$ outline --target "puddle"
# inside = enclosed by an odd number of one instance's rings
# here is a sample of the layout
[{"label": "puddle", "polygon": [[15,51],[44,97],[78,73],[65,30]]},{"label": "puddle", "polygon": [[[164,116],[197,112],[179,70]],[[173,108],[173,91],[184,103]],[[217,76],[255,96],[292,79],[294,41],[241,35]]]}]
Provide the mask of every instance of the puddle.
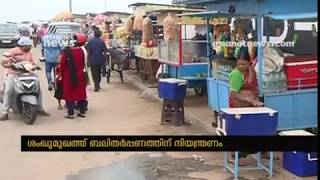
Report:
[{"label": "puddle", "polygon": [[221,169],[221,166],[217,166],[209,164],[204,163],[191,157],[189,158],[174,158],[165,153],[161,156],[150,156],[150,154],[137,154],[119,162],[115,162],[107,166],[81,170],[77,174],[73,174],[66,177],[66,180],[129,180],[195,180],[208,180],[205,178],[197,178],[188,176],[189,173],[194,172],[205,172],[210,171],[217,168]]}]

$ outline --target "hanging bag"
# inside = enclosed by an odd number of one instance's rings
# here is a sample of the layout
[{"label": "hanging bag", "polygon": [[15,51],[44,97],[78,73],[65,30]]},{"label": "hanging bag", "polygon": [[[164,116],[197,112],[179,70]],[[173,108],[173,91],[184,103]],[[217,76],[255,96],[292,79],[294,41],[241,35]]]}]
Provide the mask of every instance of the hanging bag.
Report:
[{"label": "hanging bag", "polygon": [[85,79],[86,85],[90,85],[91,80],[90,79],[89,72],[88,74],[89,70],[89,69],[87,65],[87,52],[85,48],[84,47],[83,45],[81,48],[84,54],[84,59],[83,57],[84,63],[84,68],[83,70]]}]

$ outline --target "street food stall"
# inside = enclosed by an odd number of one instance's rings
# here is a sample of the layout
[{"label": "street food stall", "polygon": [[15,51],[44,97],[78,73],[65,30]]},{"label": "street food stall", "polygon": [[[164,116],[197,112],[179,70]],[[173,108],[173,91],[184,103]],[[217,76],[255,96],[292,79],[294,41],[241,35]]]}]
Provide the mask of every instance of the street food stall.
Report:
[{"label": "street food stall", "polygon": [[[120,24],[123,24],[127,19],[130,15],[130,13],[124,12],[111,11],[108,11],[101,13],[106,16],[107,16],[108,19],[112,20],[116,20],[120,21]],[[117,22],[116,24],[118,24]]]},{"label": "street food stall", "polygon": [[[217,134],[228,135],[225,130],[235,126],[227,123],[223,116],[228,111],[242,108],[229,108],[229,77],[230,73],[236,64],[236,56],[240,49],[237,44],[226,45],[226,43],[236,41],[245,43],[248,47],[251,65],[256,68],[257,74],[259,92],[259,96],[266,107],[271,108],[278,114],[276,130],[313,128],[317,129],[317,63],[318,59],[317,54],[317,1],[313,0],[307,1],[300,1],[296,0],[288,1],[284,1],[268,0],[264,1],[232,0],[227,2],[217,0],[207,1],[177,0],[177,2],[183,2],[187,4],[198,4],[205,5],[209,11],[202,13],[194,13],[184,14],[181,16],[201,17],[207,20],[207,33],[213,30],[212,39],[208,38],[208,49],[212,43],[213,52],[208,50],[208,72],[209,76],[207,80],[208,92],[208,103],[210,108],[215,112],[220,114],[217,123]],[[273,152],[270,152],[268,167],[261,163],[261,153],[256,154],[257,166],[248,168],[241,168],[244,170],[266,170],[271,178],[273,171]],[[233,166],[230,166],[227,159],[229,154],[226,151],[224,165],[226,169],[234,175],[234,179],[238,179],[239,175],[239,152],[234,152],[235,160]],[[212,28],[209,23],[212,18],[222,18],[227,18],[230,23],[229,27],[220,28],[215,26]],[[246,121],[238,121],[244,117],[235,111],[232,122],[244,125]],[[243,126],[240,130],[245,134],[250,135],[246,129],[248,126]],[[258,124],[250,130],[256,129],[267,130],[264,126],[259,128]],[[291,47],[287,42],[295,44]],[[269,114],[270,117],[274,117],[274,113]],[[251,45],[256,42],[257,47]],[[252,118],[249,120],[254,120],[257,118]]]},{"label": "street food stall", "polygon": [[[104,32],[112,31],[112,35],[117,36],[117,33],[120,34],[118,37],[120,36],[121,41],[120,46],[123,46],[123,34],[127,20],[130,15],[129,13],[112,11],[107,11],[103,13],[100,14],[106,17],[105,22],[104,20],[102,25],[101,23],[101,28],[103,32]],[[129,47],[127,46],[129,45],[125,44],[126,47]],[[118,30],[116,29],[121,28]]]},{"label": "street food stall", "polygon": [[130,60],[132,52],[132,50],[129,45],[130,35],[130,34],[126,27],[124,23],[119,24],[114,22],[112,27],[112,31],[111,29],[109,25],[111,25],[109,23],[105,25],[108,28],[104,28],[104,34],[103,38],[105,41],[107,46],[108,52],[108,63],[109,65],[107,71],[107,81],[109,84],[111,74],[111,70],[115,70],[116,71],[120,74],[121,81],[123,84],[123,75],[122,71],[130,69]]},{"label": "street food stall", "polygon": [[[259,87],[259,96],[266,106],[279,111],[279,117],[278,130],[309,128],[317,128],[317,56],[316,39],[317,31],[315,27],[317,23],[317,16],[316,1],[311,1],[303,2],[295,0],[290,2],[290,8],[282,8],[278,1],[270,0],[267,1],[257,1],[253,2],[249,1],[229,2],[225,3],[220,1],[205,4],[209,12],[184,14],[184,16],[201,17],[207,19],[207,31],[210,32],[211,28],[209,23],[210,19],[223,17],[228,18],[230,22],[235,18],[240,22],[246,23],[251,22],[251,26],[254,30],[251,35],[256,36],[257,44],[267,43],[281,44],[285,41],[293,41],[297,45],[290,48],[267,48],[267,46],[259,46],[255,49],[257,58],[252,60],[256,68]],[[213,46],[216,51],[214,54],[209,50],[208,59],[209,66],[208,70],[209,78],[207,79],[208,93],[208,103],[210,108],[217,113],[223,108],[228,108],[229,88],[229,74],[235,65],[235,58],[231,56],[237,48],[224,48]],[[245,27],[238,31],[237,38],[246,35],[250,34],[250,30]],[[271,35],[272,27],[276,25],[275,20],[282,25],[281,29],[276,28],[277,35]],[[229,30],[231,39],[233,35]],[[191,0],[187,2],[193,4]],[[221,49],[227,49],[222,52]],[[250,4],[254,4],[249,8]]]},{"label": "street food stall", "polygon": [[[156,82],[157,80],[155,76],[160,64],[158,61],[158,41],[163,39],[163,26],[158,19],[158,15],[160,11],[180,10],[184,10],[188,9],[187,6],[175,5],[156,4],[146,3],[137,3],[129,6],[129,7],[133,7],[134,11],[133,20],[133,24],[131,40],[131,44],[134,48],[136,58],[140,65],[138,69],[140,73],[143,80],[148,80],[148,82],[152,84]],[[145,39],[144,35],[150,36]]]},{"label": "street food stall", "polygon": [[135,55],[139,62],[139,69],[142,80],[147,81],[151,84],[156,82],[155,74],[159,66],[159,64],[157,61],[157,57],[158,57],[154,34],[153,29],[153,25],[152,18],[149,14],[149,16],[144,16],[142,23],[142,32],[141,41],[140,45],[135,45],[134,48]]},{"label": "street food stall", "polygon": [[[163,24],[165,25],[165,39],[159,42],[159,62],[164,64],[163,70],[163,74],[167,74],[169,77],[187,80],[188,84],[188,88],[194,88],[195,93],[200,96],[204,95],[206,91],[206,79],[208,76],[208,67],[207,56],[208,52],[207,43],[206,21],[200,18],[196,18],[180,17],[176,13],[171,11],[164,20]],[[187,10],[182,12],[189,12]]]},{"label": "street food stall", "polygon": [[102,33],[102,38],[106,44],[108,51],[108,57],[107,61],[109,65],[107,71],[107,81],[109,84],[111,74],[111,70],[119,72],[122,83],[123,83],[123,76],[122,71],[130,69],[130,65],[128,56],[132,53],[132,49],[130,48],[129,39],[130,34],[126,27],[126,21],[130,14],[123,12],[107,11],[97,15],[93,19],[93,24],[99,27]]},{"label": "street food stall", "polygon": [[[215,112],[219,114],[216,131],[218,135],[230,135],[226,130],[235,128],[235,124],[244,125],[238,129],[245,135],[251,135],[247,129],[246,120],[238,110],[247,108],[229,108],[229,74],[234,67],[239,47],[232,44],[228,46],[224,43],[237,41],[246,43],[249,53],[251,65],[256,68],[258,81],[259,95],[265,106],[273,110],[268,117],[273,117],[277,113],[277,123],[276,130],[299,129],[310,128],[317,129],[317,97],[318,93],[317,84],[317,15],[317,1],[313,0],[307,1],[300,1],[296,0],[286,1],[267,0],[263,1],[235,0],[227,1],[214,0],[210,1],[204,0],[197,1],[191,0],[176,0],[176,2],[188,4],[199,4],[207,6],[208,12],[183,14],[182,16],[201,17],[207,20],[207,33],[212,29],[209,22],[213,18],[227,18],[230,23],[230,27],[221,28],[214,26],[211,42],[208,37],[208,49],[212,43],[213,51],[208,51],[208,72],[209,76],[207,80],[209,107]],[[240,168],[244,170],[266,170],[271,178],[273,171],[273,151],[269,155],[268,167],[262,164],[261,153],[256,154],[257,167]],[[236,180],[239,176],[239,152],[234,152],[234,165],[230,166],[227,159],[229,154],[225,151],[224,164],[225,169],[233,174]],[[258,130],[260,135],[261,130],[266,130],[265,126],[259,126],[262,122],[256,125],[252,126],[250,130]],[[236,110],[233,115],[234,119],[229,122],[222,116]],[[288,155],[284,154],[284,168],[287,162]],[[312,162],[305,155],[302,160]],[[251,42],[256,42],[257,47],[253,46]],[[251,117],[252,122],[258,119]],[[286,44],[293,42],[293,46]],[[261,113],[262,111],[252,107]],[[250,112],[252,116],[257,114]],[[298,171],[304,168],[298,167]]]},{"label": "street food stall", "polygon": [[155,75],[154,77],[156,71],[159,66],[157,59],[157,53],[156,48],[154,43],[153,30],[153,25],[155,20],[153,16],[149,15],[148,17],[146,11],[150,8],[149,4],[143,3],[136,3],[128,6],[134,8],[134,14],[127,20],[133,20],[130,28],[131,32],[130,40],[130,44],[133,50],[136,63],[136,68],[139,73],[142,80],[152,84],[156,82]]}]

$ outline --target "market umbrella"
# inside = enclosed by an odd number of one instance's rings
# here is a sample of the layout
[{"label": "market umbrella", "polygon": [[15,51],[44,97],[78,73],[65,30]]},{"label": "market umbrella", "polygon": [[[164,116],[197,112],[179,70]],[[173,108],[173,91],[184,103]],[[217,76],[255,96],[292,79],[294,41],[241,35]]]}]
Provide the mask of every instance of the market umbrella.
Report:
[{"label": "market umbrella", "polygon": [[100,15],[95,16],[93,20],[93,23],[97,26],[99,26],[103,24],[108,18],[108,17],[102,14],[98,14]]}]

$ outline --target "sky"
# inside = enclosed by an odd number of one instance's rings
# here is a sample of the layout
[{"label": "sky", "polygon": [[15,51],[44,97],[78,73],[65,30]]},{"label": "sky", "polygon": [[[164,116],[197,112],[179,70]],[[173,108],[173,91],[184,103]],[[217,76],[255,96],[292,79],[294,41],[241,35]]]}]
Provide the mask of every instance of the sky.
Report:
[{"label": "sky", "polygon": [[[0,11],[0,22],[8,22],[6,21],[15,22],[27,21],[42,20],[48,20],[52,18],[60,12],[69,10],[69,0],[1,0]],[[72,0],[72,9],[73,13],[84,14],[88,12],[92,12],[97,13],[104,12],[105,10],[110,11],[114,11],[127,12],[131,13],[131,9],[127,7],[130,4],[141,2],[155,3],[168,4],[172,2],[172,0],[77,0]],[[105,7],[105,1],[107,2]]]}]

